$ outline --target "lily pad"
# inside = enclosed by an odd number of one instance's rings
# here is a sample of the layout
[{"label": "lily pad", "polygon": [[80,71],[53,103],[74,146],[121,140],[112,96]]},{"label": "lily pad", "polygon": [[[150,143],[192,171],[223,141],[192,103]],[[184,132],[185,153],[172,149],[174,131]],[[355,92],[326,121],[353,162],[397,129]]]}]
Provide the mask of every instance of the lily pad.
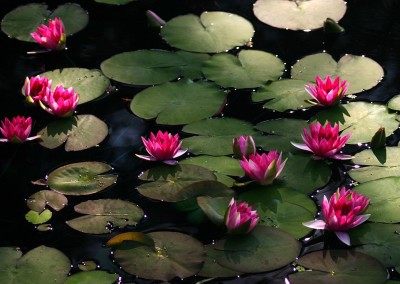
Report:
[{"label": "lily pad", "polygon": [[103,174],[112,170],[112,167],[107,164],[99,162],[82,162],[78,163],[72,163],[58,168],[49,174],[47,180],[47,185],[52,189],[60,193],[68,195],[87,195],[99,192],[110,186],[116,182],[117,175],[113,174]]},{"label": "lily pad", "polygon": [[1,27],[2,31],[12,38],[15,38],[22,41],[34,42],[34,40],[30,34],[32,32],[36,32],[37,28],[48,20],[57,17],[61,18],[64,24],[67,36],[73,34],[83,29],[87,25],[89,18],[87,12],[78,5],[73,3],[67,3],[59,6],[52,12],[48,11],[48,6],[45,4],[33,3],[26,5],[17,7],[5,15],[1,23]]},{"label": "lily pad", "polygon": [[237,46],[241,46],[246,44],[250,41],[254,34],[254,29],[251,23],[243,17],[233,14],[224,12],[215,11],[211,12],[203,12],[200,17],[191,14],[175,17],[166,23],[161,30],[161,36],[170,45],[177,48],[188,51],[206,53],[214,53],[223,52]]},{"label": "lily pad", "polygon": [[347,143],[350,144],[355,144],[367,142],[370,142],[373,136],[380,127],[384,127],[388,136],[399,127],[397,122],[395,113],[390,113],[387,107],[383,105],[364,102],[355,102],[341,105],[340,105],[326,109],[318,113],[317,114],[314,119],[319,121],[324,125],[328,120],[331,124],[338,123],[341,131],[341,135],[352,133]]},{"label": "lily pad", "polygon": [[142,278],[156,280],[168,281],[176,277],[185,278],[194,275],[200,270],[205,259],[205,250],[203,245],[197,240],[187,235],[181,233],[164,231],[165,232],[154,232],[146,234],[154,240],[155,246],[151,247],[146,245],[140,246],[130,249],[117,249],[114,254],[115,261],[127,272]]},{"label": "lily pad", "polygon": [[396,95],[398,96],[395,96],[391,99],[389,100],[388,104],[388,108],[396,111],[400,111],[400,95]]},{"label": "lily pad", "polygon": [[54,90],[57,85],[63,84],[65,88],[73,87],[75,91],[79,94],[79,99],[78,104],[82,104],[88,102],[97,98],[104,94],[106,90],[109,86],[110,82],[100,71],[96,70],[91,70],[83,68],[62,68],[40,74],[46,77],[52,81],[52,89]]},{"label": "lily pad", "polygon": [[[328,75],[333,76],[339,76],[341,80],[346,80],[349,85],[347,92],[347,94],[355,94],[370,89],[378,84],[384,75],[383,68],[375,61],[367,57],[348,54],[344,55],[337,63],[328,53],[317,53],[303,58],[293,65],[291,72],[292,78],[299,79],[311,82],[314,82],[317,75],[324,78]],[[316,1],[306,1],[305,2],[313,3]]]},{"label": "lily pad", "polygon": [[54,191],[46,190],[42,190],[40,191],[35,193],[30,196],[27,200],[27,205],[30,209],[35,211],[39,213],[45,210],[45,207],[48,206],[55,210],[56,211],[58,211],[62,209],[67,205],[68,201],[66,197],[64,195]]},{"label": "lily pad", "polygon": [[94,115],[79,115],[61,119],[52,122],[37,133],[41,136],[40,145],[50,149],[53,149],[58,147],[65,143],[65,151],[81,151],[95,146],[102,142],[108,134],[108,128],[106,124]]},{"label": "lily pad", "polygon": [[41,224],[45,223],[50,220],[52,216],[52,212],[50,210],[46,209],[45,210],[39,213],[35,211],[31,210],[25,215],[25,219],[29,222],[35,225]]},{"label": "lily pad", "polygon": [[388,177],[400,177],[400,166],[392,167],[367,166],[369,167],[367,167],[351,169],[348,173],[350,177],[354,180],[358,182],[363,183],[370,181]]},{"label": "lily pad", "polygon": [[0,273],[0,281],[5,284],[9,283],[32,284],[37,283],[46,284],[63,283],[66,281],[70,267],[70,261],[63,253],[56,249],[44,246],[40,246],[31,250],[22,256],[21,251],[11,247],[0,247],[0,262],[1,266]]},{"label": "lily pad", "polygon": [[111,284],[115,283],[116,280],[117,282],[119,275],[109,273],[105,271],[96,270],[98,271],[92,271],[80,272],[69,276],[64,284],[90,284],[94,283],[99,284]]},{"label": "lily pad", "polygon": [[127,201],[114,199],[101,199],[97,200],[90,200],[79,204],[74,207],[74,210],[79,213],[87,215],[67,221],[67,225],[76,230],[84,233],[95,234],[101,234],[108,233],[116,228],[123,228],[129,225],[135,225],[143,218],[144,214],[143,210],[135,204]]},{"label": "lily pad", "polygon": [[241,89],[244,88],[253,88],[261,86],[268,81],[277,80],[282,74],[285,68],[284,63],[273,54],[258,50],[243,50],[236,56],[226,53],[214,55],[204,63],[202,71],[207,79],[214,81],[219,85],[223,87],[229,87]]},{"label": "lily pad", "polygon": [[292,1],[288,0],[257,0],[253,7],[254,14],[259,20],[271,26],[284,29],[297,30],[302,30],[307,31],[323,27],[324,21],[328,18],[338,21],[343,17],[346,11],[346,2],[339,0],[324,0],[326,1],[310,0],[305,1],[303,0]]},{"label": "lily pad", "polygon": [[183,77],[191,79],[199,79],[203,77],[202,68],[204,62],[210,58],[210,55],[206,54],[188,52],[180,50],[175,53],[177,54],[184,59],[186,65],[182,65],[180,73]]},{"label": "lily pad", "polygon": [[131,103],[130,107],[133,113],[138,116],[145,119],[151,119],[156,118],[157,124],[175,125],[186,124],[204,119],[212,116],[219,112],[225,99],[225,94],[217,85],[207,82],[195,82],[188,80],[182,80],[172,83],[165,83],[161,85],[150,87],[136,94]]},{"label": "lily pad", "polygon": [[197,203],[198,205],[205,214],[214,224],[218,225],[222,225],[224,221],[225,214],[228,208],[231,198],[229,197],[216,197],[201,196],[197,197]]},{"label": "lily pad", "polygon": [[305,283],[311,284],[324,283],[331,284],[342,283],[365,284],[374,284],[385,283],[387,275],[386,269],[383,266],[377,259],[359,252],[344,250],[324,250],[310,253],[296,261],[298,264],[309,269],[304,271],[289,275],[290,283],[296,284]]},{"label": "lily pad", "polygon": [[242,272],[237,271],[226,268],[220,265],[217,261],[218,258],[223,257],[224,252],[213,248],[215,246],[211,245],[206,245],[205,247],[207,254],[205,261],[201,270],[197,275],[204,277],[233,277],[242,274]]},{"label": "lily pad", "polygon": [[112,247],[117,247],[121,245],[125,242],[133,242],[138,243],[142,245],[154,246],[154,240],[147,235],[143,233],[139,232],[126,232],[117,235],[107,241],[107,246]]}]

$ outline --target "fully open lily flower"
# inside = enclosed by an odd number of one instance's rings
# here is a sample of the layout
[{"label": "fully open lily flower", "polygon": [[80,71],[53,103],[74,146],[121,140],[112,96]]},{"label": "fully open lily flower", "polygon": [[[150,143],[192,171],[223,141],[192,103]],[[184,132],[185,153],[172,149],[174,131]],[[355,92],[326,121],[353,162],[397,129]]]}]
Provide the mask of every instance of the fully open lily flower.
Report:
[{"label": "fully open lily flower", "polygon": [[179,135],[177,134],[173,135],[166,131],[165,133],[158,131],[156,135],[150,132],[150,138],[146,140],[144,137],[141,137],[146,150],[151,156],[135,154],[138,157],[146,160],[153,161],[161,161],[167,164],[173,165],[178,162],[174,159],[186,153],[188,149],[181,149],[182,141],[179,141]]},{"label": "fully open lily flower", "polygon": [[237,159],[248,158],[250,154],[255,154],[256,152],[256,146],[252,136],[248,136],[244,135],[233,139],[232,144],[233,151],[235,156]]},{"label": "fully open lily flower", "polygon": [[324,80],[318,76],[316,78],[316,85],[308,84],[305,88],[307,92],[311,95],[318,105],[327,106],[332,106],[338,104],[343,97],[344,97],[348,87],[346,80],[340,81],[339,77],[336,77],[333,82],[330,76],[326,76],[325,80]]},{"label": "fully open lily flower", "polygon": [[302,138],[305,144],[301,144],[293,142],[291,142],[292,145],[300,149],[312,152],[314,154],[313,158],[318,159],[330,158],[335,159],[344,160],[348,159],[352,159],[352,156],[343,154],[336,153],[345,145],[351,134],[347,134],[343,137],[339,136],[339,125],[335,123],[333,128],[329,122],[328,122],[325,127],[320,124],[322,123],[318,122],[315,124],[310,124],[310,134],[304,127]]},{"label": "fully open lily flower", "polygon": [[278,154],[278,151],[270,151],[268,154],[264,153],[260,155],[258,153],[250,155],[248,159],[244,158],[240,161],[240,165],[244,170],[247,176],[263,185],[267,185],[272,183],[274,179],[278,177],[282,171],[287,160],[282,162],[282,153]]},{"label": "fully open lily flower", "polygon": [[236,201],[232,198],[229,205],[228,209],[225,215],[225,223],[228,233],[233,234],[245,234],[251,232],[257,224],[259,220],[259,217],[256,211],[252,209],[252,206],[249,206],[245,201],[236,206]]},{"label": "fully open lily flower", "polygon": [[23,143],[23,142],[33,140],[39,138],[39,136],[29,137],[31,131],[32,125],[32,121],[31,117],[26,118],[23,116],[16,116],[11,119],[5,118],[1,123],[0,131],[5,138],[0,139],[0,142]]},{"label": "fully open lily flower", "polygon": [[49,20],[48,26],[43,24],[37,28],[37,32],[30,33],[34,40],[42,46],[50,50],[60,50],[65,48],[66,41],[66,37],[64,25],[60,18],[56,18],[53,20]]},{"label": "fully open lily flower", "polygon": [[63,117],[67,117],[73,115],[73,113],[78,104],[79,99],[79,95],[74,90],[72,87],[65,89],[63,85],[60,85],[55,88],[54,92],[50,92],[49,96],[48,96],[46,101],[39,101],[40,106],[49,113],[58,116]]},{"label": "fully open lily flower", "polygon": [[27,76],[23,87],[25,97],[27,102],[32,104],[37,105],[39,101],[41,101],[46,102],[49,95],[51,91],[51,85],[52,81],[45,77],[40,77],[39,75],[37,76],[29,78]]},{"label": "fully open lily flower", "polygon": [[342,187],[339,191],[339,188],[332,196],[329,201],[325,195],[322,204],[322,213],[324,220],[316,220],[303,223],[304,226],[315,229],[321,229],[333,231],[341,241],[347,245],[350,245],[350,238],[347,231],[365,222],[370,216],[370,214],[361,215],[366,209],[369,203],[369,199],[361,194],[356,194],[356,192]]}]

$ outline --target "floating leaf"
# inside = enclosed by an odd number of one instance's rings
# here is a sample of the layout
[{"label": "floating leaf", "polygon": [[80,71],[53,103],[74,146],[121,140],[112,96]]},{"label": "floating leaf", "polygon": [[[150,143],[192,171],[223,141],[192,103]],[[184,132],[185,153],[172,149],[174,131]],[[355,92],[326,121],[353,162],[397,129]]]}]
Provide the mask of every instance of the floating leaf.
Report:
[{"label": "floating leaf", "polygon": [[204,63],[202,70],[205,76],[209,80],[211,80],[224,87],[240,88],[250,88],[259,87],[268,81],[273,80],[277,80],[282,74],[285,68],[283,62],[278,58],[272,54],[258,50],[243,50],[236,56],[226,53],[216,54]]},{"label": "floating leaf", "polygon": [[56,211],[58,211],[62,209],[67,205],[68,201],[66,197],[64,195],[54,191],[46,190],[42,190],[38,192],[37,192],[30,196],[27,200],[27,205],[30,209],[35,211],[39,213],[46,209],[45,208],[47,205]]},{"label": "floating leaf", "polygon": [[135,1],[137,0],[95,0],[95,2],[100,3],[114,5],[125,5],[131,2]]},{"label": "floating leaf", "polygon": [[155,246],[151,247],[146,245],[140,246],[131,249],[115,250],[114,257],[117,263],[127,272],[142,278],[157,280],[168,281],[176,277],[183,278],[191,276],[195,274],[200,270],[205,259],[205,252],[203,244],[189,236],[181,233],[164,231],[162,232],[154,232],[146,234],[155,241]]},{"label": "floating leaf", "polygon": [[198,205],[205,214],[214,224],[218,225],[222,225],[224,221],[224,217],[230,202],[231,198],[229,197],[217,197],[199,196],[198,198],[197,196],[197,201]]},{"label": "floating leaf", "polygon": [[87,214],[87,215],[70,220],[66,222],[70,227],[83,233],[98,234],[110,233],[111,230],[117,228],[122,228],[129,225],[135,225],[143,218],[144,214],[143,210],[133,203],[126,201],[114,199],[100,199],[98,200],[90,200],[79,204],[74,207],[75,211],[82,214]]},{"label": "floating leaf", "polygon": [[96,270],[96,269],[98,265],[95,261],[87,260],[89,261],[82,261],[77,265],[80,270],[83,271],[91,271]]},{"label": "floating leaf", "polygon": [[47,148],[52,149],[56,148],[65,143],[65,151],[81,151],[95,146],[102,142],[108,134],[108,127],[103,121],[92,115],[78,115],[72,117],[60,119],[50,123],[49,125],[38,132],[38,135],[41,135],[41,145]]},{"label": "floating leaf", "polygon": [[104,163],[98,162],[82,162],[78,163],[73,163],[60,167],[53,171],[48,175],[47,182],[48,186],[52,189],[63,194],[70,195],[89,195],[101,191],[115,183],[118,175],[112,174],[103,174],[113,169],[112,167]]},{"label": "floating leaf", "polygon": [[224,252],[213,248],[213,245],[206,245],[205,247],[207,254],[205,261],[201,270],[198,274],[199,276],[206,277],[231,277],[240,275],[242,272],[237,271],[226,268],[220,265],[217,261],[217,259],[223,257]]},{"label": "floating leaf", "polygon": [[154,246],[154,242],[152,238],[145,234],[140,232],[126,232],[117,235],[107,241],[106,245],[112,247],[116,247],[120,246],[123,242],[128,241],[136,242],[141,244],[142,245]]},{"label": "floating leaf", "polygon": [[35,211],[31,210],[25,215],[25,219],[29,222],[35,225],[42,224],[50,220],[52,216],[52,212],[50,210],[46,209],[39,213]]},{"label": "floating leaf", "polygon": [[388,108],[396,111],[400,111],[400,95],[397,95],[395,96],[389,100],[388,104]]},{"label": "floating leaf", "polygon": [[[316,75],[324,78],[328,75],[333,76],[339,76],[341,80],[346,80],[349,85],[347,92],[347,94],[351,94],[358,93],[362,91],[370,89],[378,84],[384,75],[383,68],[375,61],[367,57],[347,54],[344,56],[337,62],[328,53],[317,53],[303,58],[293,65],[291,72],[292,78],[296,79],[300,79],[311,82],[315,82]],[[316,1],[307,1],[309,3]]]},{"label": "floating leaf", "polygon": [[180,72],[183,77],[193,79],[199,79],[203,77],[202,70],[202,66],[204,62],[210,58],[210,55],[207,54],[193,53],[180,50],[175,53],[177,54],[184,59],[185,63],[185,65],[181,66],[181,70]]},{"label": "floating leaf", "polygon": [[187,80],[181,80],[174,83],[165,83],[161,85],[150,87],[136,94],[131,103],[130,107],[133,113],[138,116],[145,119],[151,119],[156,118],[156,122],[159,124],[173,125],[186,124],[213,116],[220,110],[225,98],[224,92],[215,84],[207,82],[195,82]]},{"label": "floating leaf", "polygon": [[325,20],[328,18],[338,21],[343,17],[346,11],[346,2],[339,0],[330,0],[320,1],[316,0],[300,1],[294,1],[288,0],[284,1],[280,0],[259,0],[254,3],[253,9],[255,16],[261,21],[274,27],[293,30],[311,30],[319,28],[323,26]]},{"label": "floating leaf", "polygon": [[80,272],[69,276],[64,284],[90,284],[94,283],[99,284],[112,284],[116,282],[114,281],[117,281],[119,276],[116,274],[112,274],[105,271],[101,271],[97,270],[99,271],[94,271]]},{"label": "floating leaf", "polygon": [[252,38],[254,33],[254,29],[251,23],[242,17],[234,14],[223,12],[214,11],[212,12],[203,12],[199,17],[195,15],[186,15],[175,17],[166,23],[161,30],[161,36],[169,44],[174,47],[188,51],[207,53],[214,53],[223,52],[230,49],[247,44]]}]

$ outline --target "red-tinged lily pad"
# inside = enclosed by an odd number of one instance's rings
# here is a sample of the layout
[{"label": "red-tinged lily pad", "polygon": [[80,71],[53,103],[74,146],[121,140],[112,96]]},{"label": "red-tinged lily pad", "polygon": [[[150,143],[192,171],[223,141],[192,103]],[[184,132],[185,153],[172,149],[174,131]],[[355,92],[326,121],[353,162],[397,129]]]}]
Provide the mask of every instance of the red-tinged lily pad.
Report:
[{"label": "red-tinged lily pad", "polygon": [[108,125],[94,115],[78,115],[67,118],[60,119],[52,122],[37,133],[41,136],[40,145],[50,149],[53,149],[58,147],[65,143],[65,151],[81,151],[96,146],[104,140],[108,134]]},{"label": "red-tinged lily pad", "polygon": [[119,228],[123,228],[129,225],[135,225],[143,218],[144,214],[143,210],[135,204],[127,201],[114,199],[101,199],[97,200],[90,200],[79,204],[74,207],[74,210],[79,213],[86,215],[65,222],[72,228],[83,233],[98,234],[110,233],[114,229]]},{"label": "red-tinged lily pad", "polygon": [[231,199],[230,197],[216,197],[201,196],[197,197],[197,203],[198,205],[204,213],[214,224],[218,225],[222,225],[224,221],[225,214],[229,206]]},{"label": "red-tinged lily pad", "polygon": [[107,172],[111,171],[112,167],[107,164],[99,162],[82,162],[78,163],[71,163],[56,169],[49,174],[47,178],[47,185],[52,189],[60,193],[67,195],[89,195],[101,191],[115,183],[117,178],[117,174],[104,174]]},{"label": "red-tinged lily pad", "polygon": [[116,282],[114,281],[117,281],[119,277],[117,274],[112,274],[105,271],[95,270],[97,271],[92,271],[80,272],[69,276],[64,284],[94,284],[92,283],[101,284],[112,284]]},{"label": "red-tinged lily pad", "polygon": [[25,215],[25,219],[29,222],[35,225],[41,224],[45,223],[50,220],[52,216],[52,212],[50,210],[46,209],[39,213],[35,211],[31,210]]},{"label": "red-tinged lily pad", "polygon": [[156,280],[168,281],[176,277],[185,278],[194,275],[200,270],[205,259],[205,250],[203,245],[197,240],[187,235],[181,233],[164,231],[165,232],[154,232],[146,234],[154,240],[155,245],[151,247],[147,245],[138,246],[130,249],[117,249],[114,253],[114,257],[117,263],[127,272],[142,278]]},{"label": "red-tinged lily pad", "polygon": [[118,247],[125,242],[130,241],[128,242],[133,242],[138,243],[141,245],[146,245],[155,247],[154,246],[154,240],[147,235],[143,233],[139,232],[126,232],[117,235],[107,241],[106,245],[110,247]]},{"label": "red-tinged lily pad", "polygon": [[56,211],[58,211],[62,209],[67,205],[68,201],[66,197],[64,195],[54,191],[46,190],[42,190],[40,191],[35,193],[30,196],[27,200],[27,205],[30,209],[39,213],[45,210],[45,207],[48,206],[55,210]]},{"label": "red-tinged lily pad", "polygon": [[296,261],[299,265],[307,268],[307,270],[292,274],[289,275],[290,283],[297,284],[301,284],[305,283],[310,284],[318,284],[322,283],[333,284],[345,283],[360,284],[374,284],[385,283],[387,276],[386,270],[378,260],[365,254],[353,251],[345,250],[324,250],[310,253]]}]

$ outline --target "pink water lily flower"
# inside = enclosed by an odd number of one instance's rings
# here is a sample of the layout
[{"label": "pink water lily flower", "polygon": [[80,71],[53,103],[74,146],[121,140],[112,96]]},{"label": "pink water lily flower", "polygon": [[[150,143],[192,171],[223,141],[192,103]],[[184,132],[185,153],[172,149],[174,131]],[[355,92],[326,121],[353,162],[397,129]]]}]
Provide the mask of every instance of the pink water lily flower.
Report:
[{"label": "pink water lily flower", "polygon": [[333,231],[341,241],[347,245],[350,245],[350,238],[347,231],[365,222],[370,216],[370,214],[359,215],[365,211],[369,203],[369,199],[361,194],[356,194],[356,192],[342,187],[339,191],[339,188],[332,196],[329,201],[325,195],[322,204],[322,213],[324,220],[316,220],[303,223],[304,226],[315,229],[321,229]]},{"label": "pink water lily flower", "polygon": [[338,104],[343,97],[344,97],[346,92],[348,88],[348,84],[345,80],[341,81],[339,77],[336,77],[333,81],[329,75],[324,80],[318,76],[316,78],[316,85],[314,86],[311,84],[306,85],[305,90],[311,95],[318,105],[327,106],[325,107],[332,106]]},{"label": "pink water lily flower", "polygon": [[40,106],[50,114],[62,117],[68,117],[72,115],[74,111],[78,104],[79,98],[79,94],[75,92],[72,87],[65,89],[63,85],[58,85],[53,92],[50,93],[45,101],[39,101]]},{"label": "pink water lily flower", "polygon": [[37,43],[38,42],[42,46],[50,50],[60,50],[65,48],[66,41],[66,37],[64,25],[60,18],[56,18],[53,20],[49,20],[48,26],[43,24],[37,28],[37,32],[32,32],[31,35]]},{"label": "pink water lily flower", "polygon": [[232,198],[229,205],[228,209],[225,215],[225,223],[228,233],[233,234],[245,234],[251,232],[257,224],[259,220],[259,217],[256,211],[252,209],[252,206],[249,206],[245,201],[236,206],[236,201]]},{"label": "pink water lily flower", "polygon": [[147,152],[151,155],[149,156],[136,154],[137,157],[147,160],[152,161],[161,161],[164,163],[172,165],[178,163],[174,159],[186,153],[188,149],[181,149],[182,141],[179,141],[179,135],[177,134],[173,135],[166,131],[165,133],[159,130],[156,135],[150,132],[150,136],[147,140],[143,137],[141,137],[142,140]]},{"label": "pink water lily flower", "polygon": [[37,76],[28,78],[27,76],[23,87],[25,98],[26,96],[26,101],[32,104],[37,105],[39,101],[41,101],[46,102],[49,95],[51,91],[51,85],[52,81],[45,77],[40,77],[38,74]]},{"label": "pink water lily flower", "polygon": [[313,158],[318,159],[330,158],[335,159],[343,160],[348,159],[352,159],[352,156],[343,154],[336,153],[345,145],[351,134],[347,134],[343,136],[344,137],[339,136],[339,125],[335,123],[333,128],[329,122],[328,122],[325,127],[321,125],[320,121],[315,124],[310,124],[310,134],[304,127],[302,138],[305,144],[301,144],[293,142],[291,142],[292,145],[300,149],[312,152],[314,154]]},{"label": "pink water lily flower", "polygon": [[256,152],[256,146],[252,136],[248,136],[244,135],[239,137],[234,138],[232,142],[232,146],[234,154],[237,159],[248,158],[250,154],[255,154]]},{"label": "pink water lily flower", "polygon": [[264,153],[260,155],[258,153],[250,155],[248,159],[244,158],[240,161],[240,164],[247,176],[263,185],[267,185],[272,183],[274,179],[278,177],[282,171],[287,160],[282,162],[282,153],[278,154],[278,152],[274,150],[269,152],[268,154]]},{"label": "pink water lily flower", "polygon": [[16,116],[11,119],[5,118],[1,123],[0,131],[5,138],[0,139],[0,142],[23,143],[23,142],[33,140],[39,138],[39,136],[29,137],[31,131],[32,125],[32,121],[31,117],[26,118],[23,116]]}]

